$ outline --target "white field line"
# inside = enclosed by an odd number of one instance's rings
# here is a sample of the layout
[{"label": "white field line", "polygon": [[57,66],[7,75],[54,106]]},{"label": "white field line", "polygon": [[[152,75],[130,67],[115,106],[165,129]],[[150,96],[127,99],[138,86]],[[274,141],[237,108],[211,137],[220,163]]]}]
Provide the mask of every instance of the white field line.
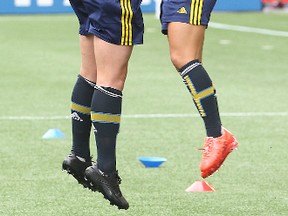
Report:
[{"label": "white field line", "polygon": [[284,37],[288,37],[288,32],[286,31],[279,31],[266,29],[249,27],[244,26],[232,25],[218,23],[210,22],[209,24],[209,28],[210,27],[218,29],[221,29],[235,31],[246,32],[251,33],[255,33],[267,35],[278,36]]},{"label": "white field line", "polygon": [[[288,116],[288,112],[226,112],[228,113],[223,112],[225,113],[220,113],[221,116],[226,117],[270,117],[268,116],[275,117],[283,117]],[[136,119],[143,118],[141,119],[154,118],[185,118],[189,117],[196,118],[200,117],[199,114],[190,114],[186,113],[188,114],[130,114],[122,115],[121,117],[129,119]],[[47,120],[65,120],[70,119],[70,116],[0,116],[0,121],[6,121],[13,120],[17,121],[21,120],[22,121]]]}]

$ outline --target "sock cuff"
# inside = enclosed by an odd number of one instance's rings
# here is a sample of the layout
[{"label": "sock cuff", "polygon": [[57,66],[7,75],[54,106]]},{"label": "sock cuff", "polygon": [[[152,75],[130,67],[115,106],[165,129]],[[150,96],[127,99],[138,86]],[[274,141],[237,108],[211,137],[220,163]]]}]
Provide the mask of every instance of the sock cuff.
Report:
[{"label": "sock cuff", "polygon": [[189,62],[182,67],[178,70],[179,74],[183,77],[192,70],[198,66],[202,65],[200,61],[198,59],[194,59],[196,60],[193,60]]},{"label": "sock cuff", "polygon": [[96,83],[89,80],[85,78],[79,74],[78,77],[79,79],[87,83],[94,88],[96,84]]},{"label": "sock cuff", "polygon": [[95,87],[94,88],[107,95],[115,98],[122,98],[122,91],[115,89],[111,87],[106,87],[95,85]]}]

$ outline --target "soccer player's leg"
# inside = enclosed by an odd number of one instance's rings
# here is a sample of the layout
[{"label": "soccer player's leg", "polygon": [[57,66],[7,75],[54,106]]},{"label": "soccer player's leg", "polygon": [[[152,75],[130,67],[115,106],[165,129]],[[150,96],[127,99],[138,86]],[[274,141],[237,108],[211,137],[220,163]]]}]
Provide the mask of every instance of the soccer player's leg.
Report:
[{"label": "soccer player's leg", "polygon": [[132,52],[132,46],[122,46],[109,43],[95,36],[94,40],[96,64],[97,64],[97,84],[93,96],[91,110],[91,117],[95,131],[95,135],[97,148],[97,164],[86,169],[85,173],[87,179],[94,188],[96,190],[102,193],[105,198],[109,200],[111,205],[117,205],[119,209],[128,209],[129,205],[120,190],[119,185],[121,181],[116,168],[116,141],[120,126],[122,102],[122,92],[126,78],[127,73],[128,61]]},{"label": "soccer player's leg", "polygon": [[[90,149],[89,142],[90,144],[91,121],[90,113],[91,111],[91,102],[95,84],[96,80],[96,66],[94,58],[94,53],[91,57],[93,50],[93,36],[86,36],[80,35],[80,42],[82,61],[79,75],[72,92],[71,101],[72,134],[72,148],[71,153],[67,156],[63,162],[62,168],[75,177],[79,183],[85,187],[89,186],[84,179],[84,172],[87,167],[92,165],[91,160],[90,153]],[[91,47],[91,49],[86,49],[86,47]]]},{"label": "soccer player's leg", "polygon": [[[221,165],[232,149],[235,148],[234,140],[235,139],[229,139],[227,140],[223,138],[224,134],[221,123],[216,95],[216,90],[207,72],[203,66],[201,60],[206,26],[200,25],[193,25],[184,23],[172,22],[168,24],[168,38],[170,49],[171,60],[181,76],[192,97],[198,111],[204,122],[206,130],[207,137],[212,138],[213,142],[209,139],[206,139],[204,145],[204,152],[200,166],[201,174],[203,178],[205,178],[214,173]],[[231,143],[233,147],[229,147]],[[222,153],[224,152],[228,152],[227,154]],[[220,151],[224,149],[226,151]]]},{"label": "soccer player's leg", "polygon": [[80,37],[81,61],[80,73],[72,91],[71,102],[72,133],[72,148],[71,152],[64,160],[62,164],[62,169],[67,171],[70,174],[81,184],[85,187],[91,187],[84,178],[84,172],[87,167],[92,165],[90,154],[89,139],[90,141],[91,121],[90,113],[91,109],[91,102],[97,75],[94,53],[93,42],[93,36],[87,32],[85,23],[87,22],[88,16],[82,3],[78,1],[71,0],[71,4],[79,20],[80,25],[79,30]]},{"label": "soccer player's leg", "polygon": [[94,189],[102,193],[106,199],[108,199],[112,205],[117,205],[119,209],[128,209],[129,205],[120,190],[119,185],[121,181],[116,168],[116,140],[120,125],[122,101],[122,92],[127,74],[128,62],[134,45],[143,43],[143,39],[144,25],[140,6],[141,0],[131,0],[116,2],[112,0],[104,1],[83,1],[89,13],[89,25],[88,32],[94,35],[94,53],[97,69],[97,79],[95,89],[93,95],[91,109],[91,117],[95,131],[96,144],[97,148],[97,164],[86,169],[85,176]]},{"label": "soccer player's leg", "polygon": [[[215,89],[209,76],[201,62],[205,30],[205,26],[197,26],[184,23],[169,23],[168,28],[168,42],[169,40],[171,58],[172,62],[180,74],[190,93],[201,116],[202,116],[206,126],[207,136],[217,137],[221,136],[221,124],[215,94]],[[178,32],[181,32],[180,37]]]}]

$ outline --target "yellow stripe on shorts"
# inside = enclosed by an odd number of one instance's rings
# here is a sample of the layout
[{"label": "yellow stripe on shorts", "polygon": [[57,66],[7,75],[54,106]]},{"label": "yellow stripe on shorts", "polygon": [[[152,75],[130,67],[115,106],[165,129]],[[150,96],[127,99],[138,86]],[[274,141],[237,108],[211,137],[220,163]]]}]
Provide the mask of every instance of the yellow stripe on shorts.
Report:
[{"label": "yellow stripe on shorts", "polygon": [[121,119],[121,116],[119,115],[108,113],[96,113],[92,112],[91,115],[91,120],[94,122],[101,122],[108,123],[119,124]]},{"label": "yellow stripe on shorts", "polygon": [[121,10],[121,45],[131,45],[133,44],[132,39],[133,41],[132,24],[133,13],[131,5],[131,0],[120,0]]},{"label": "yellow stripe on shorts", "polygon": [[91,109],[92,108],[84,106],[71,102],[70,106],[72,110],[85,114],[90,115]]},{"label": "yellow stripe on shorts", "polygon": [[203,4],[204,0],[193,0],[191,1],[190,16],[190,24],[197,25],[201,25],[201,18],[203,10]]}]

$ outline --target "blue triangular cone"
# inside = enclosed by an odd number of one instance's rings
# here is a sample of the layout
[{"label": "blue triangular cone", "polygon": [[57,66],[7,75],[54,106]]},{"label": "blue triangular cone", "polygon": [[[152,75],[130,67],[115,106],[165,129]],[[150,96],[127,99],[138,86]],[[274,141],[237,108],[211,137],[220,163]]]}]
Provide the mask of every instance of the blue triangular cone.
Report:
[{"label": "blue triangular cone", "polygon": [[61,132],[62,131],[56,128],[52,128],[54,129],[50,129],[41,137],[44,139],[54,139],[58,138],[60,139],[64,138],[64,134]]}]

